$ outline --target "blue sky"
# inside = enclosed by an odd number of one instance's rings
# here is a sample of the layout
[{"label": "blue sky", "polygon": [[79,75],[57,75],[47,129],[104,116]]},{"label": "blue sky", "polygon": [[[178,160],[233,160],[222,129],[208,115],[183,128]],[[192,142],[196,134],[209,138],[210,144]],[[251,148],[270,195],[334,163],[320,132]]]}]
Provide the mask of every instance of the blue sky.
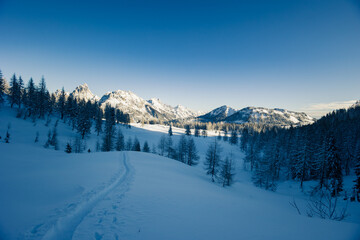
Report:
[{"label": "blue sky", "polygon": [[208,110],[225,104],[237,108],[249,106],[277,107],[308,112],[318,116],[326,104],[349,104],[350,100],[360,99],[360,2],[356,0],[296,0],[196,1],[66,1],[32,1],[0,0],[0,68],[8,79],[15,72],[27,80],[32,76],[38,82],[43,74],[51,91],[63,87],[69,91],[86,81],[94,93],[101,96],[104,92],[120,89],[129,90],[146,99],[156,97],[171,105],[181,104],[196,110]]}]

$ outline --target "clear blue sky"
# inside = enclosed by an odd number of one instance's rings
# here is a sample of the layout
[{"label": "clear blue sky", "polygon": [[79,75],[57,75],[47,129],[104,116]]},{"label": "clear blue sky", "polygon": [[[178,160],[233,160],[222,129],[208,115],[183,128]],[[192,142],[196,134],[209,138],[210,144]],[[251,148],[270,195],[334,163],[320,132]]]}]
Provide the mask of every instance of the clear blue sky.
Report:
[{"label": "clear blue sky", "polygon": [[38,82],[43,74],[51,91],[63,87],[69,91],[79,84],[86,82],[94,93],[101,95],[105,92],[119,89],[130,90],[144,98],[158,97],[164,102],[172,105],[181,104],[197,110],[209,110],[224,104],[237,108],[248,106],[278,107],[293,110],[309,110],[313,104],[348,101],[360,98],[360,0],[302,0],[190,1],[78,1],[32,1],[0,0],[0,68],[8,79],[15,72],[27,80],[32,76]]}]

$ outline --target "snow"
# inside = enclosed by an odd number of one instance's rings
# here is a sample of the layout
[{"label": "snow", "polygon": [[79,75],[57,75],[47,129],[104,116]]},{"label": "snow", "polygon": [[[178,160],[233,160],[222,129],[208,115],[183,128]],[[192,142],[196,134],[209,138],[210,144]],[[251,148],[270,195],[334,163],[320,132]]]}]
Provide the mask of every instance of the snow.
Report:
[{"label": "snow", "polygon": [[[360,238],[360,207],[358,203],[349,203],[349,209],[352,215],[344,221],[340,222],[301,216],[288,204],[294,197],[301,207],[306,206],[305,195],[298,189],[298,183],[290,181],[279,184],[278,192],[270,192],[253,186],[250,180],[250,174],[242,169],[242,154],[237,147],[224,142],[220,143],[226,153],[232,152],[236,161],[236,181],[233,186],[225,188],[211,181],[205,174],[202,163],[195,167],[191,167],[176,161],[153,154],[137,152],[123,152],[67,154],[63,151],[66,142],[76,135],[66,124],[59,122],[58,127],[60,151],[43,148],[47,132],[55,124],[53,119],[48,127],[44,125],[45,121],[37,121],[35,125],[31,120],[16,119],[14,111],[2,108],[0,112],[0,135],[4,137],[9,121],[11,138],[9,144],[0,141],[0,239],[158,239],[279,239],[329,239],[355,240]],[[126,138],[136,136],[142,144],[146,140],[150,145],[157,144],[161,136],[167,133],[168,126],[133,124],[131,129],[120,127]],[[217,133],[209,131],[208,138],[194,138],[203,163],[205,152],[209,143],[213,141]],[[178,141],[185,129],[174,128],[174,144]],[[87,140],[87,147],[94,148],[97,137],[93,134]],[[40,143],[34,143],[36,130],[40,135]],[[344,184],[350,184],[351,179],[346,179]]]}]

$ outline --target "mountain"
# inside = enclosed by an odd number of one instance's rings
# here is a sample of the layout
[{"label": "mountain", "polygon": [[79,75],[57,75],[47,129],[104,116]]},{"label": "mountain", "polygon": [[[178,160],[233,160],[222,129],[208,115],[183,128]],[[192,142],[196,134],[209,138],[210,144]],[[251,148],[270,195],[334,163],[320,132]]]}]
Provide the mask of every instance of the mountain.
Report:
[{"label": "mountain", "polygon": [[305,113],[295,112],[277,108],[273,109],[264,108],[260,107],[247,107],[240,110],[236,110],[230,107],[226,106],[222,106],[213,110],[206,114],[198,117],[199,120],[204,121],[208,121],[217,122],[222,121],[230,123],[256,123],[269,124],[281,126],[288,126],[292,125],[296,126],[310,124],[314,123],[315,119],[309,116]]},{"label": "mountain", "polygon": [[92,93],[89,88],[87,84],[86,83],[82,85],[80,85],[77,87],[75,89],[70,95],[74,98],[78,100],[82,100],[89,101],[93,102],[101,100],[100,99],[100,98]]},{"label": "mountain", "polygon": [[237,110],[232,108],[225,105],[224,105],[213,110],[204,115],[198,117],[198,119],[202,120],[203,121],[209,121],[214,122],[223,121],[228,117],[232,115],[237,112]]},{"label": "mountain", "polygon": [[130,91],[116,90],[118,91],[108,92],[100,99],[99,103],[104,107],[108,104],[115,108],[119,109],[124,112],[130,114],[133,121],[152,120],[168,121],[176,119],[194,117],[198,116],[197,113],[187,108],[180,105],[173,107],[169,105],[162,103],[159,99],[153,98],[147,101],[138,96]]}]

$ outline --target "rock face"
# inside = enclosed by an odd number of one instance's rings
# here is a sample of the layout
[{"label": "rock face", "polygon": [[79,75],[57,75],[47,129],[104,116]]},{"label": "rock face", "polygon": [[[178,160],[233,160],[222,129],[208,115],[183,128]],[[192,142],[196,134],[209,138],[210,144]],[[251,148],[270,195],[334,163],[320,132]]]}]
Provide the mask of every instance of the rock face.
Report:
[{"label": "rock face", "polygon": [[92,93],[89,88],[87,84],[86,83],[82,85],[80,85],[77,87],[75,89],[70,95],[74,98],[78,100],[82,100],[89,101],[93,102],[101,100],[100,99],[100,98]]}]

